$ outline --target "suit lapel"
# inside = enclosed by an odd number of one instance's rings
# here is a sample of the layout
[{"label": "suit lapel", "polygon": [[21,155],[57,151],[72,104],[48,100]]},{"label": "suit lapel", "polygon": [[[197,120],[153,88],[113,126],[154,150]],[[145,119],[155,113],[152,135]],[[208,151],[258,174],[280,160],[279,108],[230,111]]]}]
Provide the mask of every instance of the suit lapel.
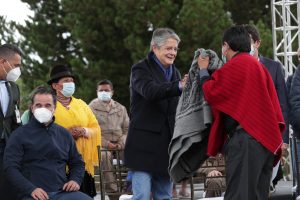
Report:
[{"label": "suit lapel", "polygon": [[150,56],[149,57],[148,62],[149,60],[149,65],[153,74],[154,74],[154,78],[160,82],[165,82],[167,81],[164,75],[164,74],[160,68]]}]

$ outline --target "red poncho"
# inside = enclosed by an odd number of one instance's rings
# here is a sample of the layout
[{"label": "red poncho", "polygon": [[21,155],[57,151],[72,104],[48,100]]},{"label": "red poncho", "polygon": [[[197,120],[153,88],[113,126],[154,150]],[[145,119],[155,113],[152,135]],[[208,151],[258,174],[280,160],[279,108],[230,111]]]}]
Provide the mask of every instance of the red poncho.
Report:
[{"label": "red poncho", "polygon": [[203,88],[205,98],[212,108],[214,120],[209,136],[208,147],[208,156],[214,156],[219,152],[220,152],[226,138],[225,130],[221,120],[220,114],[225,113],[237,121],[244,129],[248,133],[270,151],[275,154],[280,155],[281,151],[282,137],[281,133],[285,127],[284,121],[277,95],[272,79],[266,68],[250,55],[247,53],[240,53],[233,58],[218,70],[213,73],[211,79],[204,83]]}]

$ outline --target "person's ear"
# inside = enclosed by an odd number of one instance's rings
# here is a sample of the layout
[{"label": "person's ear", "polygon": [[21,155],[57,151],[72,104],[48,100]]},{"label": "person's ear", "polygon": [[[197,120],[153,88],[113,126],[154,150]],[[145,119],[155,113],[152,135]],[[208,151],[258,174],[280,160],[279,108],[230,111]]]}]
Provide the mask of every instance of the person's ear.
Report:
[{"label": "person's ear", "polygon": [[54,105],[53,108],[52,113],[54,113],[56,109],[56,105]]},{"label": "person's ear", "polygon": [[0,59],[0,64],[3,64],[7,61],[5,59],[1,58]]},{"label": "person's ear", "polygon": [[257,49],[259,49],[261,42],[260,40],[256,40],[258,41],[254,42],[254,47]]},{"label": "person's ear", "polygon": [[226,43],[225,41],[223,45],[225,49],[227,52],[229,48],[230,50],[230,47],[227,42]]},{"label": "person's ear", "polygon": [[32,114],[33,112],[33,106],[32,104],[29,108],[31,110],[29,110]]},{"label": "person's ear", "polygon": [[58,90],[58,83],[52,83],[51,85],[54,90]]},{"label": "person's ear", "polygon": [[222,48],[223,48],[223,52],[222,52],[225,56],[227,53],[230,48],[227,42],[224,42]]},{"label": "person's ear", "polygon": [[152,48],[152,50],[154,53],[158,51],[159,49],[160,48],[156,45],[153,45]]}]

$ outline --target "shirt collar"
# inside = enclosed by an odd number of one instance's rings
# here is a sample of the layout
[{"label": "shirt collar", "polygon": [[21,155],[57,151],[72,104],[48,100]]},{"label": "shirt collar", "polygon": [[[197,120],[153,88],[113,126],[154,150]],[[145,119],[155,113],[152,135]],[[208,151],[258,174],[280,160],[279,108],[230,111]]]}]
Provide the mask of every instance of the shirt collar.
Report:
[{"label": "shirt collar", "polygon": [[54,124],[55,120],[55,116],[52,117],[52,121],[47,125],[43,124],[45,123],[41,123],[34,117],[33,113],[30,119],[30,122],[36,124],[41,127],[45,128],[49,128]]}]

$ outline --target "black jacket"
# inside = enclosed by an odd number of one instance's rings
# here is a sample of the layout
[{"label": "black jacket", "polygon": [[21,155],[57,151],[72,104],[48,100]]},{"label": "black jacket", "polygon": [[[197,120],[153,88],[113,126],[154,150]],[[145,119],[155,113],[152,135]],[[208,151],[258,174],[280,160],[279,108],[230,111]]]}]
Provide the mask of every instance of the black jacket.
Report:
[{"label": "black jacket", "polygon": [[[70,180],[75,180],[80,186],[82,181],[84,173],[84,163],[80,155],[77,150],[75,142],[69,132],[64,128],[53,123],[47,127],[43,124],[39,123],[34,117],[28,124],[21,127],[13,132],[6,146],[4,156],[4,172],[9,182],[13,185],[14,189],[20,193],[20,197],[25,196],[29,196],[35,188],[41,188],[47,192],[53,192],[62,190],[63,185]],[[68,166],[69,171],[69,175],[67,178],[66,170],[66,166]]]},{"label": "black jacket", "polygon": [[179,87],[180,73],[174,66],[171,81],[167,81],[162,71],[152,57],[153,53],[151,52],[147,58],[134,65],[131,70],[130,85],[130,122],[128,134],[125,146],[125,164],[133,170],[159,173],[167,175],[168,161],[169,161],[168,148],[173,132],[175,120],[176,109],[179,97],[181,93]]},{"label": "black jacket", "polygon": [[1,106],[0,107],[0,137],[2,136],[2,132],[4,134],[4,138],[3,139],[7,140],[9,137],[12,131],[19,127],[21,124],[21,122],[17,122],[16,111],[15,113],[16,108],[19,109],[20,94],[18,86],[16,83],[12,82],[8,81],[10,82],[5,82],[6,87],[8,91],[9,97],[9,103],[6,115],[4,118],[3,112]]},{"label": "black jacket", "polygon": [[278,62],[271,59],[260,56],[259,58],[261,63],[266,67],[272,78],[277,94],[280,104],[282,112],[285,122],[287,128],[285,130],[283,134],[283,137],[284,143],[289,143],[288,121],[288,95],[284,77],[284,72],[281,64]]},{"label": "black jacket", "polygon": [[[294,74],[294,75],[289,77],[289,80],[291,80],[290,88],[289,93],[289,103],[290,107],[289,112],[289,121],[292,126],[295,135],[299,140],[300,138],[300,65],[298,65],[298,66]],[[289,84],[289,81],[287,81],[287,84]]]}]

